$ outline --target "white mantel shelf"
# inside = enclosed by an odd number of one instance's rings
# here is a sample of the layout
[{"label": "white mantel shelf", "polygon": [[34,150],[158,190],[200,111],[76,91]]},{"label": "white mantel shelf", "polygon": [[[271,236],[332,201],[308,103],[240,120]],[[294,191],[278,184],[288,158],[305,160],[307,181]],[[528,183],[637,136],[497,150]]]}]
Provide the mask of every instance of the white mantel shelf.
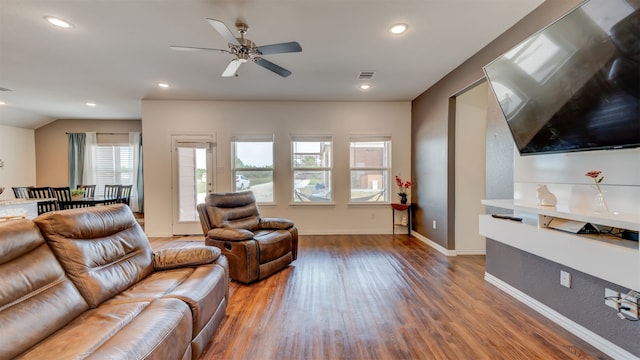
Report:
[{"label": "white mantel shelf", "polygon": [[[640,290],[640,254],[638,242],[627,240],[609,240],[600,235],[583,236],[538,226],[526,223],[494,218],[489,215],[480,215],[479,231],[481,235],[494,240],[605,280],[631,289]],[[521,205],[514,205],[513,200],[482,200],[483,205],[513,210],[519,212],[536,214],[580,221],[632,230],[640,230],[640,225],[637,218],[622,215],[604,216],[597,214],[578,214],[564,211],[560,209]]]},{"label": "white mantel shelf", "polygon": [[483,205],[513,210],[518,212],[531,213],[553,217],[585,222],[601,225],[636,231],[640,231],[640,215],[634,214],[620,214],[612,215],[596,213],[576,212],[570,211],[567,206],[549,207],[538,206],[537,204],[521,203],[516,203],[511,199],[498,199],[496,200],[482,200]]}]

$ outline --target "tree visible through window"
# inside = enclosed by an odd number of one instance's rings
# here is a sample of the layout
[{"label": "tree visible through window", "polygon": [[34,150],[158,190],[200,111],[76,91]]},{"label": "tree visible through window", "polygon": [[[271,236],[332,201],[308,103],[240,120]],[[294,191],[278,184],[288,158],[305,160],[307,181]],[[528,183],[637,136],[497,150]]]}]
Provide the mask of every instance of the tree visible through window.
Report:
[{"label": "tree visible through window", "polygon": [[256,198],[257,202],[274,202],[273,185],[273,175],[274,171],[273,160],[273,135],[261,137],[259,136],[246,137],[240,136],[234,136],[231,143],[232,147],[233,165],[232,163],[233,187],[234,191],[249,190],[253,191]]}]

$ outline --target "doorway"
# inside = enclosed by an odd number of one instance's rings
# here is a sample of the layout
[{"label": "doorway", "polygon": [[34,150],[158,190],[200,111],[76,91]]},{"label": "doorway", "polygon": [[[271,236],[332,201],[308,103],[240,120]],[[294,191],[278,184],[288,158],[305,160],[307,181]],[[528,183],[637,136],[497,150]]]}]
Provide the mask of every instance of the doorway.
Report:
[{"label": "doorway", "polygon": [[481,81],[457,95],[455,99],[455,224],[454,232],[455,240],[455,250],[457,255],[477,255],[486,253],[485,238],[479,235],[478,231],[479,215],[484,213],[484,208],[480,201],[485,199],[485,165],[487,109],[489,94],[489,89],[486,81]]},{"label": "doorway", "polygon": [[215,153],[216,147],[212,136],[172,136],[172,235],[202,235],[202,229],[196,207],[198,203],[204,202],[206,195],[215,190]]}]

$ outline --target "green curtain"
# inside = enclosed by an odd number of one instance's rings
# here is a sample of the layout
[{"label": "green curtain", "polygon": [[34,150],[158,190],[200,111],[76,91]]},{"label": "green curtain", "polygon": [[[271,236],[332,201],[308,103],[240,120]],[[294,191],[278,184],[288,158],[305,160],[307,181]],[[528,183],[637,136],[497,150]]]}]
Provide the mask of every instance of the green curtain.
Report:
[{"label": "green curtain", "polygon": [[68,133],[68,159],[69,171],[68,175],[69,183],[69,187],[73,190],[78,184],[82,184],[82,178],[84,165],[86,133]]}]

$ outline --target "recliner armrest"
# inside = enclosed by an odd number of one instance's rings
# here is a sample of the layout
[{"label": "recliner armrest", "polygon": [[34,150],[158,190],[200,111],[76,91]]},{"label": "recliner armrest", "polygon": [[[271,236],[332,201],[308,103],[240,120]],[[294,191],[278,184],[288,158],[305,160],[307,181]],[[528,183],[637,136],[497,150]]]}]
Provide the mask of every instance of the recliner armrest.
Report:
[{"label": "recliner armrest", "polygon": [[261,218],[260,220],[259,227],[262,229],[274,229],[285,230],[290,228],[294,226],[294,224],[291,220],[283,218]]},{"label": "recliner armrest", "polygon": [[254,238],[254,233],[250,231],[245,229],[225,228],[213,228],[207,232],[207,237],[211,239],[217,240],[228,241],[237,241],[250,240]]},{"label": "recliner armrest", "polygon": [[170,248],[158,250],[153,253],[153,266],[155,271],[172,269],[182,267],[197,266],[212,263],[218,259],[221,254],[221,250],[212,246],[196,246],[198,247],[178,248]]}]

